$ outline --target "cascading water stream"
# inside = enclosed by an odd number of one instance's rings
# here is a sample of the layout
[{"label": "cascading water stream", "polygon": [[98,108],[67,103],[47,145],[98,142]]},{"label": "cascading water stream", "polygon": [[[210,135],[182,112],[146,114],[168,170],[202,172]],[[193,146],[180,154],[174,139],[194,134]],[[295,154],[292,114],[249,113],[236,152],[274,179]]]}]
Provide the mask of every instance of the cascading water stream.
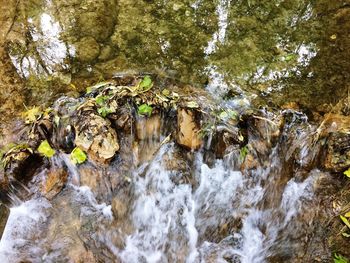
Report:
[{"label": "cascading water stream", "polygon": [[[19,259],[35,262],[55,262],[79,258],[82,252],[89,254],[85,250],[92,251],[100,255],[104,262],[195,262],[228,262],[255,263],[268,262],[276,256],[285,256],[290,259],[300,246],[294,236],[295,231],[307,232],[297,219],[317,201],[313,195],[313,188],[320,174],[317,170],[311,170],[304,178],[299,178],[290,171],[287,159],[292,155],[298,155],[298,160],[302,165],[306,157],[313,154],[309,141],[312,129],[303,118],[296,117],[283,130],[279,140],[266,155],[264,164],[253,169],[240,171],[230,164],[242,162],[236,154],[207,164],[204,152],[188,153],[186,162],[185,173],[177,168],[182,165],[176,154],[178,147],[172,142],[164,144],[150,161],[142,164],[132,172],[131,184],[128,199],[120,199],[125,203],[126,211],[124,216],[113,216],[110,206],[96,201],[96,195],[86,186],[75,186],[79,180],[79,171],[65,154],[58,155],[51,161],[58,165],[65,165],[69,172],[69,183],[55,201],[50,202],[44,198],[34,194],[29,200],[11,208],[10,216],[0,244],[0,254],[1,262],[15,262]],[[267,121],[265,135],[270,136]],[[290,138],[286,142],[284,134],[288,134]],[[175,166],[168,165],[173,161]]]}]

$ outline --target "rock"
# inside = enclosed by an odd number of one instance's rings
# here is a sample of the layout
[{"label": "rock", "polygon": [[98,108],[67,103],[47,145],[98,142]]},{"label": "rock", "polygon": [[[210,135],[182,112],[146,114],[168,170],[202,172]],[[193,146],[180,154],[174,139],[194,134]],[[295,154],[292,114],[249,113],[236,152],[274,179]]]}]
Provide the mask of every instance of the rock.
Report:
[{"label": "rock", "polygon": [[56,168],[52,167],[48,172],[42,189],[42,193],[47,199],[51,200],[59,193],[60,193],[67,181],[68,177],[68,173],[66,169],[62,168]]},{"label": "rock", "polygon": [[194,111],[187,109],[183,108],[179,108],[177,112],[178,129],[177,140],[178,144],[187,148],[194,150],[201,148],[203,141],[199,134],[200,130],[200,126],[199,121],[196,115],[198,113]]},{"label": "rock", "polygon": [[1,197],[1,193],[2,191],[6,191],[6,188],[7,190],[9,184],[7,176],[5,176],[5,174],[2,168],[0,168],[0,199]]},{"label": "rock", "polygon": [[114,216],[118,219],[123,218],[127,213],[128,208],[127,207],[125,202],[122,202],[124,201],[119,199],[121,198],[115,197],[114,197],[112,201],[112,209]]},{"label": "rock", "polygon": [[111,159],[116,153],[119,149],[117,134],[115,130],[111,128],[111,124],[109,120],[102,118],[102,117],[90,112],[86,113],[82,113],[79,117],[75,125],[76,136],[75,141],[76,146],[87,152],[92,159],[99,161],[103,163]]},{"label": "rock", "polygon": [[255,168],[259,167],[259,163],[253,155],[248,153],[244,159],[243,163],[241,165],[241,169],[242,171],[246,170],[257,169]]},{"label": "rock", "polygon": [[1,239],[3,232],[5,228],[10,211],[8,207],[3,204],[0,203],[0,239]]},{"label": "rock", "polygon": [[106,12],[100,12],[102,13],[94,12],[85,12],[80,15],[78,19],[78,25],[83,35],[93,37],[98,41],[103,41],[107,38],[113,33],[114,25],[114,21],[112,16],[108,16]]},{"label": "rock", "polygon": [[300,107],[298,103],[296,102],[287,102],[280,107],[283,109],[288,110],[292,110],[299,111],[300,109]]},{"label": "rock", "polygon": [[72,262],[77,263],[94,263],[98,262],[95,258],[93,253],[91,252],[93,251],[85,251],[83,248],[80,253],[76,253],[79,255],[75,255],[71,257]]},{"label": "rock", "polygon": [[160,134],[161,120],[159,113],[150,117],[139,117],[136,122],[136,130],[137,138],[140,140],[153,139],[159,138]]},{"label": "rock", "polygon": [[79,167],[80,181],[80,185],[87,186],[91,189],[91,191],[98,195],[99,191],[99,186],[101,179],[102,177],[103,179],[103,171],[100,169],[98,170],[93,167],[89,165],[85,166],[85,165]]},{"label": "rock", "polygon": [[94,61],[99,55],[100,53],[100,49],[99,45],[96,40],[92,37],[88,36],[83,38],[78,42],[75,44],[76,50],[76,56],[79,61],[86,63]]},{"label": "rock", "polygon": [[350,134],[342,132],[338,132],[334,133],[331,133],[327,141],[327,145],[326,156],[324,164],[325,168],[333,172],[342,172],[350,167]]},{"label": "rock", "polygon": [[10,150],[5,154],[3,158],[4,166],[5,177],[9,179],[15,178],[18,180],[29,180],[34,174],[36,170],[42,163],[42,158],[39,156],[33,153],[32,149],[31,149],[24,145],[17,145]]},{"label": "rock", "polygon": [[105,61],[113,57],[113,49],[108,45],[107,45],[103,47],[102,46],[100,54],[98,58],[101,61]]},{"label": "rock", "polygon": [[345,116],[338,114],[329,113],[325,115],[324,119],[321,124],[318,130],[320,138],[328,137],[327,139],[325,159],[324,162],[324,167],[328,170],[334,172],[341,172],[349,168],[350,166],[350,116]]},{"label": "rock", "polygon": [[320,135],[321,137],[325,137],[329,134],[333,132],[341,132],[345,133],[350,131],[350,116],[346,116],[338,114],[329,113],[324,116],[324,120],[321,123],[319,128],[320,130]]},{"label": "rock", "polygon": [[227,149],[232,145],[235,144],[239,144],[238,133],[238,127],[236,130],[236,127],[233,131],[227,129],[219,132],[218,132],[215,137],[214,144],[214,151],[217,159],[218,158],[223,158],[226,153],[227,153]]}]

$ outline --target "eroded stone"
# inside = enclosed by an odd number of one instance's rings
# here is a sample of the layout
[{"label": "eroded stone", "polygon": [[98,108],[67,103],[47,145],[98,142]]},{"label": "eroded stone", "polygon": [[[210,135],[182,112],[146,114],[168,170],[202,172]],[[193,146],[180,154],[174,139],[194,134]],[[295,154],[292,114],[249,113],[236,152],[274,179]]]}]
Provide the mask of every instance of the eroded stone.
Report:
[{"label": "eroded stone", "polygon": [[118,139],[116,131],[113,128],[112,130],[110,121],[92,113],[90,113],[87,117],[84,113],[81,117],[86,116],[86,118],[80,118],[81,123],[77,122],[75,126],[76,134],[75,142],[76,146],[88,153],[91,158],[98,161],[105,162],[111,159],[116,153],[119,149]]},{"label": "eroded stone", "polygon": [[76,56],[79,61],[84,62],[91,62],[96,59],[99,55],[100,53],[100,49],[99,45],[95,39],[93,37],[89,36],[90,37],[85,37],[75,44],[76,50]]},{"label": "eroded stone", "polygon": [[48,171],[42,190],[43,195],[48,199],[50,200],[54,198],[58,193],[60,193],[67,181],[68,177],[68,173],[66,169],[62,168],[53,168]]},{"label": "eroded stone", "polygon": [[202,146],[203,142],[203,141],[200,135],[200,127],[199,122],[196,118],[196,114],[194,111],[187,109],[183,108],[179,108],[177,112],[178,127],[177,142],[181,145],[187,148],[194,150],[198,149]]}]

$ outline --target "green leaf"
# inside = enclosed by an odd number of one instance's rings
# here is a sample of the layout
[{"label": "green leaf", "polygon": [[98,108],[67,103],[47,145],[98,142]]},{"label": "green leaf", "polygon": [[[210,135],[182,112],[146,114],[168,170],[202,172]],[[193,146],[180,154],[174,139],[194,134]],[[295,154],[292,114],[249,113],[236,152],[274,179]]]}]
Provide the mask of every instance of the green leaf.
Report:
[{"label": "green leaf", "polygon": [[79,147],[75,147],[77,148],[74,148],[70,155],[70,157],[73,163],[76,164],[81,164],[85,162],[87,158],[87,156],[83,150],[82,151]]},{"label": "green leaf", "polygon": [[244,161],[249,151],[247,146],[243,146],[245,147],[241,148],[240,153],[240,160],[243,161]]},{"label": "green leaf", "polygon": [[225,120],[229,117],[228,113],[226,111],[222,111],[219,116],[221,118],[219,119]]},{"label": "green leaf", "polygon": [[237,119],[238,117],[238,113],[236,111],[229,109],[227,112],[230,118],[233,119]]},{"label": "green leaf", "polygon": [[108,96],[104,96],[100,95],[96,97],[96,100],[95,98],[96,104],[97,104],[101,106],[105,105],[107,100],[108,100]]},{"label": "green leaf", "polygon": [[104,118],[109,114],[114,112],[113,110],[107,107],[101,107],[97,110],[100,115]]},{"label": "green leaf", "polygon": [[139,89],[141,89],[143,91],[147,91],[152,88],[153,85],[152,80],[150,77],[151,76],[146,75],[142,81],[141,81],[139,85]]},{"label": "green leaf", "polygon": [[86,94],[90,94],[93,90],[94,89],[90,86],[91,87],[87,87],[86,90]]},{"label": "green leaf", "polygon": [[349,179],[350,177],[350,168],[344,172],[344,176],[345,174]]},{"label": "green leaf", "polygon": [[291,54],[289,54],[285,56],[285,61],[288,61],[286,62],[296,59],[297,55],[293,53]]},{"label": "green leaf", "polygon": [[189,101],[191,102],[187,102],[186,105],[188,108],[199,108],[199,107],[198,103],[194,101]]},{"label": "green leaf", "polygon": [[339,254],[335,253],[333,259],[334,263],[349,263],[348,259]]},{"label": "green leaf", "polygon": [[38,148],[39,149],[37,149],[39,153],[46,157],[50,158],[55,154],[55,150],[54,149],[53,150],[46,139],[45,141],[41,142],[41,143]]},{"label": "green leaf", "polygon": [[151,116],[153,109],[152,107],[146,104],[143,104],[139,106],[138,109],[138,114],[141,115],[146,115]]},{"label": "green leaf", "polygon": [[350,223],[347,218],[341,215],[340,214],[340,218],[346,226],[350,229]]}]

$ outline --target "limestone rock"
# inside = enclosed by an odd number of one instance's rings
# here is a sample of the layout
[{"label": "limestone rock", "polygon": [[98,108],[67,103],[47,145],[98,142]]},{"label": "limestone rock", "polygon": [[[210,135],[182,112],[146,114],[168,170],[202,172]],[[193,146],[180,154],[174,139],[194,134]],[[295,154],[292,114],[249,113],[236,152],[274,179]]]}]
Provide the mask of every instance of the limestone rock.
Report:
[{"label": "limestone rock", "polygon": [[104,13],[92,12],[86,12],[81,14],[78,18],[78,25],[82,33],[87,36],[91,36],[98,40],[98,41],[102,41],[109,37],[113,32],[114,26],[114,21],[112,16],[109,16]]},{"label": "limestone rock", "polygon": [[42,191],[43,195],[48,199],[51,200],[59,193],[60,193],[68,179],[68,175],[67,171],[63,168],[53,168],[48,171],[46,179],[43,186]]},{"label": "limestone rock", "polygon": [[194,111],[187,109],[183,108],[179,108],[177,112],[178,128],[177,140],[178,144],[179,144],[185,147],[193,150],[198,149],[202,146],[203,142],[201,137],[200,136],[199,131],[200,133],[200,126],[198,121],[196,118],[196,114]]},{"label": "limestone rock", "polygon": [[100,49],[99,45],[96,40],[92,37],[85,37],[75,44],[76,50],[76,56],[79,61],[84,62],[91,62],[96,59],[99,55],[100,53]]},{"label": "limestone rock", "polygon": [[91,113],[86,116],[86,114],[82,114],[79,118],[80,121],[77,122],[75,126],[76,133],[75,144],[83,150],[88,153],[91,158],[98,161],[105,162],[111,159],[116,153],[119,149],[118,139],[116,131],[112,129],[110,121],[92,113]]},{"label": "limestone rock", "polygon": [[112,201],[112,210],[115,217],[119,219],[122,218],[126,215],[127,211],[127,207],[125,202],[119,198],[118,197],[114,197]]},{"label": "limestone rock", "polygon": [[102,46],[100,54],[98,58],[101,61],[105,61],[113,57],[114,53],[113,55],[113,49],[108,45],[107,45],[103,47]]}]

